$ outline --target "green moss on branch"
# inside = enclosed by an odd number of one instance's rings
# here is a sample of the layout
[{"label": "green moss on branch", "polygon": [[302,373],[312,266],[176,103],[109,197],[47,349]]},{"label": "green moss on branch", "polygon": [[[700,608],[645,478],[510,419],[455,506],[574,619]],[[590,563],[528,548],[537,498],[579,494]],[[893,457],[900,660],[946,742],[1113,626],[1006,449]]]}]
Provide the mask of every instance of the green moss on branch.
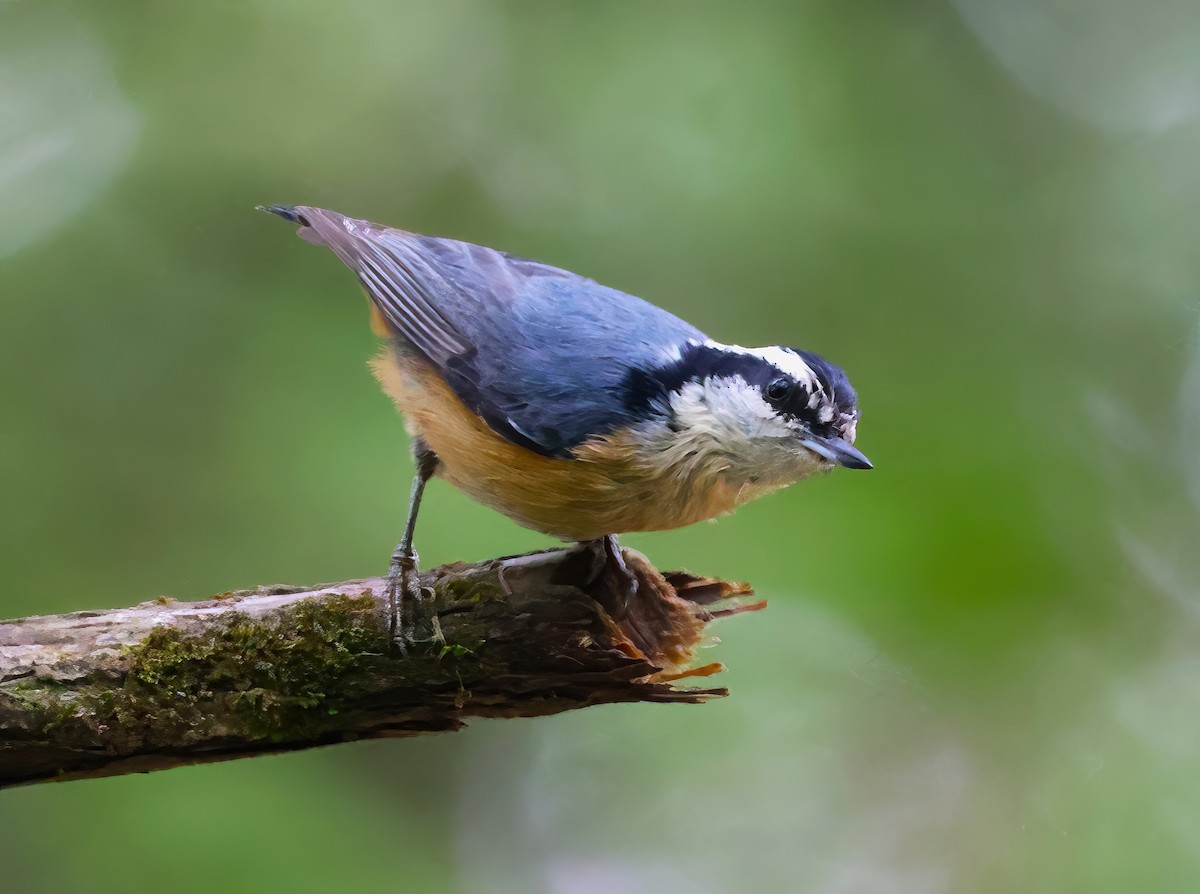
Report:
[{"label": "green moss on branch", "polygon": [[673,687],[699,642],[713,601],[748,593],[744,588],[677,574],[668,581],[635,552],[625,557],[640,579],[642,595],[629,616],[616,623],[596,601],[617,588],[616,581],[597,580],[575,550],[478,564],[449,566],[422,574],[422,586],[435,595],[423,610],[424,645],[400,657],[390,649],[379,580],[354,581],[310,591],[276,587],[229,594],[199,604],[160,599],[129,609],[0,622],[0,786],[43,779],[127,772],[373,737],[457,730],[469,716],[536,716],[593,704],[640,700],[698,702],[724,691]]}]

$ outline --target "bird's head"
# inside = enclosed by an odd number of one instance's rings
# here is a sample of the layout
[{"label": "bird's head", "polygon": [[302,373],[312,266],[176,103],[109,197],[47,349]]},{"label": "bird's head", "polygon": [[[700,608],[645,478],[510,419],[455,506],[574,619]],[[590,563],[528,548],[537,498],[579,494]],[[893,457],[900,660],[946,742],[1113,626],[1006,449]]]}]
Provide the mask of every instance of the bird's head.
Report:
[{"label": "bird's head", "polygon": [[750,484],[772,489],[839,466],[854,469],[873,468],[866,456],[853,446],[859,415],[857,396],[844,371],[813,353],[784,347],[745,348],[711,341],[687,344],[643,382],[655,392],[655,400],[677,445],[727,464],[727,471]]}]

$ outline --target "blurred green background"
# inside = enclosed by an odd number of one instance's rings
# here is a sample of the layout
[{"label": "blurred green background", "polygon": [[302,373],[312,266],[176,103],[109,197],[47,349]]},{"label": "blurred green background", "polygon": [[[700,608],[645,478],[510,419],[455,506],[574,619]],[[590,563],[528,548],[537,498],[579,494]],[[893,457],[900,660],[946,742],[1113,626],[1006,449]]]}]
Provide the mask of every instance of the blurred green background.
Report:
[{"label": "blurred green background", "polygon": [[[468,732],[0,794],[0,888],[14,892],[300,891],[613,892],[1176,892],[1200,890],[1200,165],[1200,12],[1195,4],[1009,0],[718,3],[227,0],[110,3],[6,0],[0,17],[0,617],[122,605],[167,593],[185,599],[262,582],[332,580],[380,572],[399,533],[411,469],[402,425],[365,368],[375,348],[357,286],[340,265],[252,207],[261,202],[307,203],[553,262],[662,304],[726,342],[800,344],[846,366],[862,397],[859,442],[877,471],[834,474],[762,500],[715,524],[626,539],[661,565],[753,581],[771,608],[718,626],[731,698],[702,707],[618,706],[530,722],[476,723]],[[548,543],[435,483],[418,534],[425,564],[518,552]]]}]

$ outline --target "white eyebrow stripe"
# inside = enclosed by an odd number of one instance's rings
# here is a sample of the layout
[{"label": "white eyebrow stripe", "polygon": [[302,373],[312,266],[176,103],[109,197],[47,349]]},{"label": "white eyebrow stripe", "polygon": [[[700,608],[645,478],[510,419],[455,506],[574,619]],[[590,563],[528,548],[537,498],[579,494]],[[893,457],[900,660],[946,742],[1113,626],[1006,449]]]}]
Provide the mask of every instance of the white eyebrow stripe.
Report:
[{"label": "white eyebrow stripe", "polygon": [[781,371],[791,376],[815,396],[819,392],[823,391],[820,381],[810,366],[796,353],[785,348],[774,346],[751,348],[723,343],[710,339],[703,344],[708,347],[720,350],[757,357],[773,365]]}]

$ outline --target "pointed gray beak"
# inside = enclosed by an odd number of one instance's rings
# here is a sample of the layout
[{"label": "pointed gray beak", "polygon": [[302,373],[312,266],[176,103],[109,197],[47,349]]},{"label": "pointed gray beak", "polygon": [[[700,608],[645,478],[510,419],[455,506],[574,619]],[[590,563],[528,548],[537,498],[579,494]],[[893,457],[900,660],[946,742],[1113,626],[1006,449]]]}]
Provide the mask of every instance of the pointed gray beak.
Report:
[{"label": "pointed gray beak", "polygon": [[800,441],[804,446],[832,462],[850,469],[872,469],[873,465],[864,454],[842,438],[820,438],[816,436],[810,436]]}]

